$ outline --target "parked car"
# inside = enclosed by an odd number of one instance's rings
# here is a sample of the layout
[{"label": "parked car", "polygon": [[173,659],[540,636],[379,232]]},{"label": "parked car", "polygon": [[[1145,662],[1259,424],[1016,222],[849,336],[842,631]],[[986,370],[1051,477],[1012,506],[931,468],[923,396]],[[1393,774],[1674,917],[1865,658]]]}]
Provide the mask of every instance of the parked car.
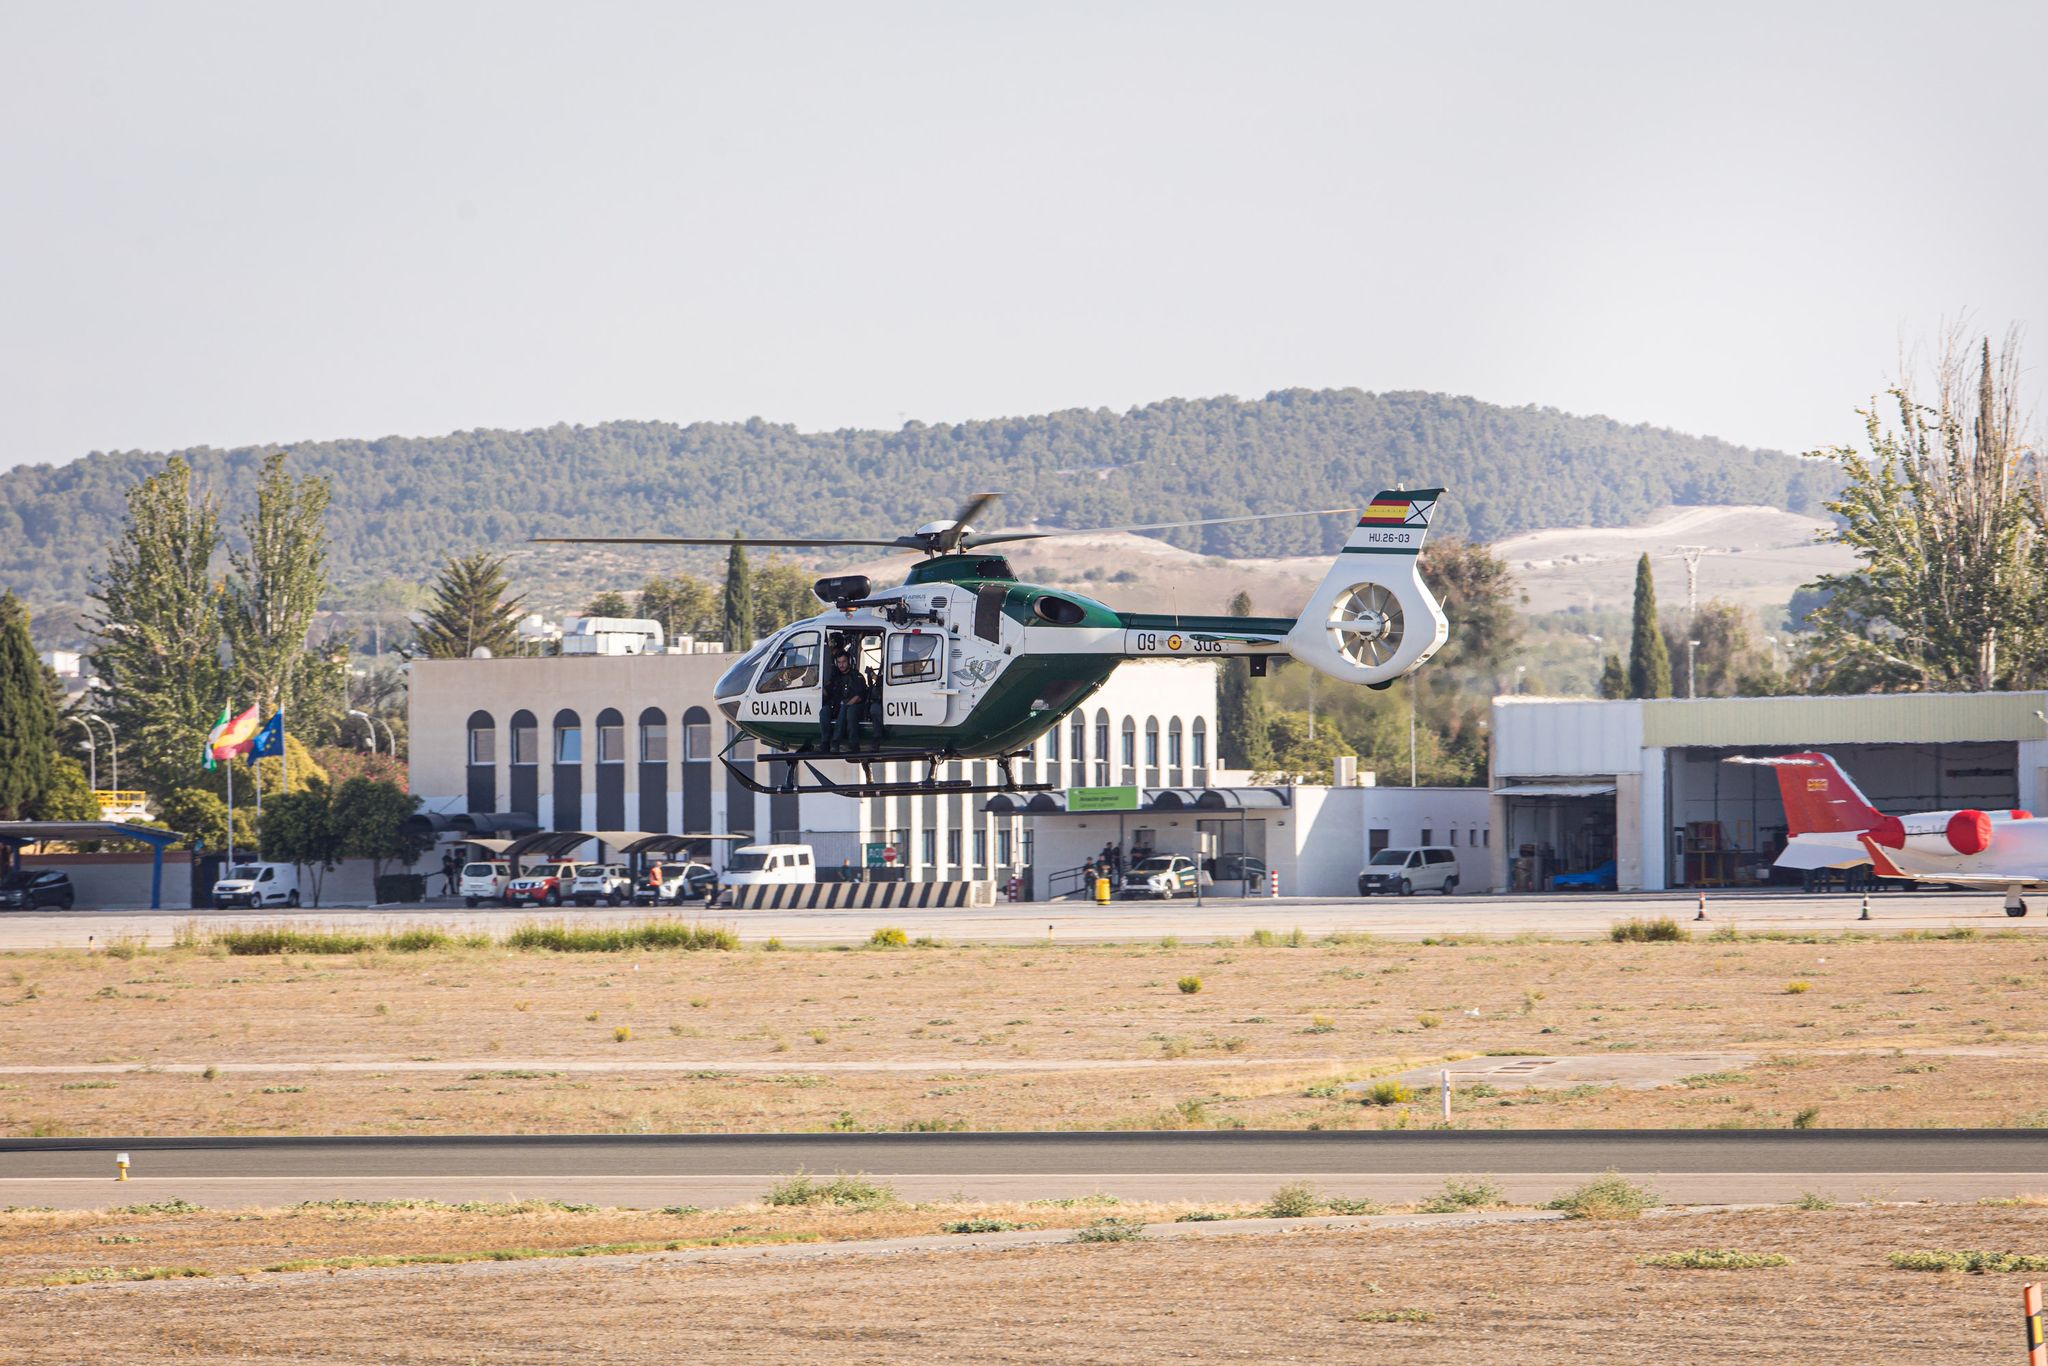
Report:
[{"label": "parked car", "polygon": [[1359,876],[1358,886],[1361,896],[1387,891],[1409,896],[1417,891],[1436,890],[1448,895],[1455,891],[1459,880],[1459,868],[1455,851],[1447,847],[1384,849],[1375,855]]},{"label": "parked car", "polygon": [[459,892],[468,907],[475,908],[481,900],[503,898],[512,878],[509,864],[498,862],[470,862],[463,866],[458,884]]},{"label": "parked car", "polygon": [[1207,869],[1210,885],[1222,883],[1249,883],[1254,892],[1262,891],[1269,885],[1267,864],[1262,858],[1234,853],[1221,855],[1211,860]]},{"label": "parked car", "polygon": [[1183,892],[1191,893],[1195,890],[1197,873],[1193,859],[1183,855],[1154,855],[1138,862],[1124,873],[1120,889],[1122,897],[1154,897],[1169,899]]},{"label": "parked car", "polygon": [[1599,890],[1614,890],[1617,885],[1617,865],[1615,860],[1609,859],[1590,869],[1580,872],[1558,874],[1552,878],[1552,890],[1584,889]]},{"label": "parked car", "polygon": [[0,909],[35,909],[47,906],[69,910],[74,904],[75,892],[67,873],[60,870],[17,869],[0,878]]},{"label": "parked car", "polygon": [[[670,905],[693,900],[709,900],[717,892],[717,878],[708,865],[698,862],[680,862],[670,861],[653,865],[640,879],[634,890],[632,899],[636,905]],[[655,868],[660,869],[661,879],[657,885],[650,876]]]},{"label": "parked car", "polygon": [[550,864],[522,871],[509,882],[503,895],[507,905],[526,903],[551,907],[560,906],[567,894],[568,883],[575,877],[575,864]]},{"label": "parked car", "polygon": [[733,851],[721,879],[721,891],[738,886],[765,885],[798,885],[815,883],[817,879],[813,852],[810,846],[798,844],[743,845]]},{"label": "parked car", "polygon": [[254,909],[266,906],[298,907],[301,903],[297,866],[286,863],[235,864],[224,869],[212,889],[212,901],[216,908],[240,906]]},{"label": "parked car", "polygon": [[573,878],[568,887],[568,895],[578,906],[589,907],[601,900],[612,906],[617,906],[631,897],[633,890],[633,880],[622,865],[580,864],[575,866]]}]

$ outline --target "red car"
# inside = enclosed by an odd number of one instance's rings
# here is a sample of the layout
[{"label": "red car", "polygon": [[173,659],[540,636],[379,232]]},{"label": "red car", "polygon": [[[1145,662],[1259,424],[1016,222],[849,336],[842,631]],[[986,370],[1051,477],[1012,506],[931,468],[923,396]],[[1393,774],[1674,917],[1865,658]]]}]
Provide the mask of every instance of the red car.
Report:
[{"label": "red car", "polygon": [[576,864],[543,865],[523,871],[508,884],[503,898],[506,904],[514,905],[524,902],[552,907],[560,906],[563,901],[566,884],[574,878]]}]

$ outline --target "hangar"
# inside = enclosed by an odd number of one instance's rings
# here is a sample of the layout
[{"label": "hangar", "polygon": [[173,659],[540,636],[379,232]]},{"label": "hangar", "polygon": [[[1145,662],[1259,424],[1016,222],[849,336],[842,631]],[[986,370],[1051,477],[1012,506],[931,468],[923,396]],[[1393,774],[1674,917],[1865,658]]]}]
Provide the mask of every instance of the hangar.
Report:
[{"label": "hangar", "polygon": [[1831,753],[1877,807],[1888,812],[1966,808],[2048,808],[2048,692],[1599,701],[1502,696],[1493,703],[1491,768],[1494,888],[1506,891],[1548,891],[1560,875],[1589,872],[1612,859],[1614,880],[1624,891],[1745,886],[1797,880],[1769,867],[1786,840],[1786,821],[1772,770],[1722,762],[1728,758],[1820,750]]}]

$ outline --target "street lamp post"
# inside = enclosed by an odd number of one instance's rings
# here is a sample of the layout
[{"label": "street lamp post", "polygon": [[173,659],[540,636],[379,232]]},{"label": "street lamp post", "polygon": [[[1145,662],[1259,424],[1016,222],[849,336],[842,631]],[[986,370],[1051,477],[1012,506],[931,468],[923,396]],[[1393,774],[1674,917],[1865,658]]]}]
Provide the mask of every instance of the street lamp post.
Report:
[{"label": "street lamp post", "polygon": [[375,724],[369,714],[359,709],[352,708],[347,710],[347,715],[364,719],[368,734],[367,746],[374,755],[375,751]]},{"label": "street lamp post", "polygon": [[349,709],[347,715],[363,718],[369,733],[368,747],[374,754],[376,729],[377,724],[383,724],[387,742],[387,752],[395,759],[395,734],[387,721],[383,721],[359,709]]},{"label": "street lamp post", "polygon": [[80,725],[86,734],[84,745],[88,753],[89,761],[89,784],[96,791],[98,790],[96,775],[96,743],[95,734],[78,713],[67,713],[63,719]]},{"label": "street lamp post", "polygon": [[118,759],[118,740],[116,730],[112,722],[97,713],[84,713],[85,717],[106,727],[109,738],[111,770],[111,789],[120,790]]}]

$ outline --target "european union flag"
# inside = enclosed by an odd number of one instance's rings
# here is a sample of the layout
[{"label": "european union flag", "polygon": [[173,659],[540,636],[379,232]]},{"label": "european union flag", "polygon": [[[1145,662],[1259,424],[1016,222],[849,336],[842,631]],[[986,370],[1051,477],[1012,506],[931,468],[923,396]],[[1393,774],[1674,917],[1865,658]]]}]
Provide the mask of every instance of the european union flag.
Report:
[{"label": "european union flag", "polygon": [[285,733],[282,711],[273,715],[267,723],[257,732],[247,753],[247,761],[253,767],[259,758],[283,754]]}]

